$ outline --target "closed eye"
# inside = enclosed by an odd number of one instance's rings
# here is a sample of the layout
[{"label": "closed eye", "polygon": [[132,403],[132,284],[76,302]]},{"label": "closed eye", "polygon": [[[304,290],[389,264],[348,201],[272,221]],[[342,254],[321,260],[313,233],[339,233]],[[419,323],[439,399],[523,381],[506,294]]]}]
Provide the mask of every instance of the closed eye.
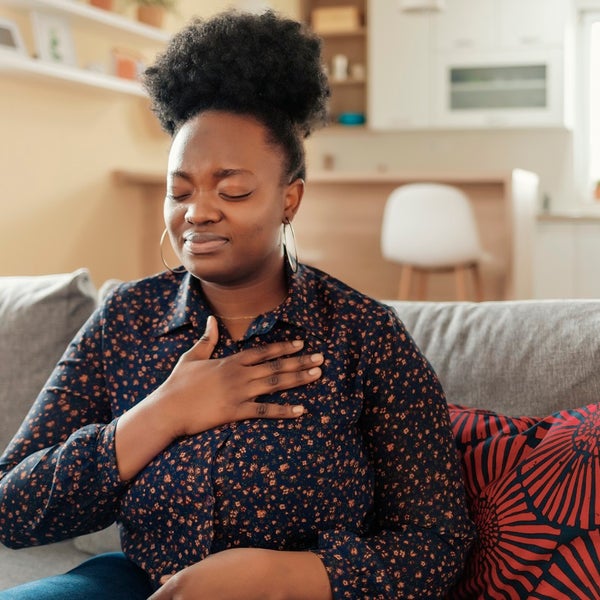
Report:
[{"label": "closed eye", "polygon": [[223,192],[220,193],[220,195],[223,199],[228,200],[241,200],[249,197],[253,192],[252,191],[242,194],[227,194]]},{"label": "closed eye", "polygon": [[185,193],[187,194],[181,194],[177,195],[171,194],[167,194],[167,199],[171,201],[175,201],[175,202],[184,200],[189,197],[189,194]]}]

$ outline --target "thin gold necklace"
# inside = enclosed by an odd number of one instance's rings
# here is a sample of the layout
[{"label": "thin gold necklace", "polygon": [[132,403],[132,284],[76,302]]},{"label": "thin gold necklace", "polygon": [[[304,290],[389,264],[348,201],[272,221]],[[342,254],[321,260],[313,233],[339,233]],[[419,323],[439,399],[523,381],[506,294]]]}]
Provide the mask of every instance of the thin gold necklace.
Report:
[{"label": "thin gold necklace", "polygon": [[[216,313],[212,313],[217,317],[223,320],[251,320],[255,319],[258,315],[231,316],[227,316],[218,314]],[[287,297],[287,293],[282,299],[276,306],[278,306],[284,302]]]},{"label": "thin gold necklace", "polygon": [[215,316],[223,320],[250,320],[256,318],[257,315],[247,316],[236,316],[238,317],[220,315],[215,313]]}]

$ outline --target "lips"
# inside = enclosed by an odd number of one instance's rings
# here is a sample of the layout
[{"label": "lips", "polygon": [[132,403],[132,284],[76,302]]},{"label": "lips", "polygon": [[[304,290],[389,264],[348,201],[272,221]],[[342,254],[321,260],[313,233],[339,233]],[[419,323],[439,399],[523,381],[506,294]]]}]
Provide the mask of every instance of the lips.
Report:
[{"label": "lips", "polygon": [[196,255],[209,254],[219,250],[228,243],[228,239],[226,237],[211,233],[192,232],[184,234],[184,248],[189,252]]}]

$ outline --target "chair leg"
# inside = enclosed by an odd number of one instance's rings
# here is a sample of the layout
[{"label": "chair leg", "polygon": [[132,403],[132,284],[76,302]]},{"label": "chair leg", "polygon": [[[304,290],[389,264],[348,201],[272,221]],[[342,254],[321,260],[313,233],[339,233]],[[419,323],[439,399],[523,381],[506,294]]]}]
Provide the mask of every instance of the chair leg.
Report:
[{"label": "chair leg", "polygon": [[409,265],[402,265],[400,276],[400,282],[399,286],[398,299],[403,300],[408,300],[410,296],[411,282],[412,277],[413,267]]},{"label": "chair leg", "polygon": [[480,267],[479,269],[479,264],[476,263],[472,265],[476,302],[482,302],[484,298],[482,281]]},{"label": "chair leg", "polygon": [[467,297],[466,274],[467,268],[463,266],[458,266],[454,268],[456,289],[456,296],[459,301],[466,301]]},{"label": "chair leg", "polygon": [[418,274],[418,295],[417,299],[425,301],[427,296],[428,278],[428,272],[424,270],[419,270],[415,272]]}]

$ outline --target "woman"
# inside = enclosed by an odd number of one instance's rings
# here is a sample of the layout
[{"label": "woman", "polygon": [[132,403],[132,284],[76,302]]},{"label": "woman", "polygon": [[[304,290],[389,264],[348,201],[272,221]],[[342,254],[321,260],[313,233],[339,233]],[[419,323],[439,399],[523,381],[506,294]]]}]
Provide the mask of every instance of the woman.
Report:
[{"label": "woman", "polygon": [[69,598],[143,598],[153,592],[152,599],[407,598],[442,597],[459,573],[472,536],[444,398],[438,380],[392,311],[322,272],[298,263],[282,243],[282,230],[290,227],[302,200],[305,172],[302,138],[325,119],[328,88],[320,64],[320,42],[298,24],[269,12],[259,16],[228,12],[205,22],[196,21],[180,32],[144,78],[159,119],[172,138],[164,212],[168,235],[183,267],[119,287],[89,321],[71,345],[0,462],[0,526],[3,543],[16,547],[53,541],[97,529],[117,520],[121,525],[123,553],[97,557],[68,574],[13,589],[0,598],[54,598],[69,585]]}]

